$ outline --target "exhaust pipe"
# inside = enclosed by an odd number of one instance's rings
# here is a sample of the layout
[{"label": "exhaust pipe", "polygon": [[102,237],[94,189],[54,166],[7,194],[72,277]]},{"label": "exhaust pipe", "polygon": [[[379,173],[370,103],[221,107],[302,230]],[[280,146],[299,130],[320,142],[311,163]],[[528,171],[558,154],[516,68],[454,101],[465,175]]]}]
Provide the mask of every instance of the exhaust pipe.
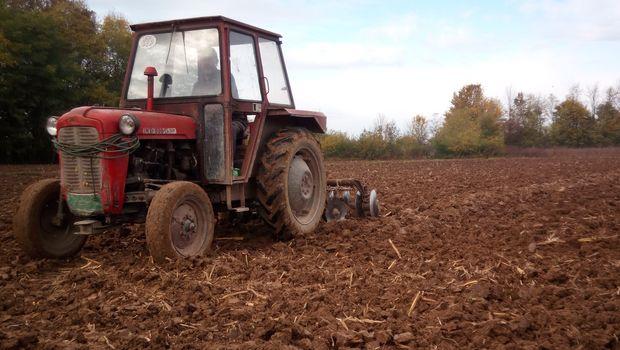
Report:
[{"label": "exhaust pipe", "polygon": [[147,87],[147,93],[146,110],[148,111],[152,111],[153,109],[154,97],[154,77],[158,75],[158,73],[155,67],[150,66],[145,69],[144,73],[147,77],[148,86]]}]

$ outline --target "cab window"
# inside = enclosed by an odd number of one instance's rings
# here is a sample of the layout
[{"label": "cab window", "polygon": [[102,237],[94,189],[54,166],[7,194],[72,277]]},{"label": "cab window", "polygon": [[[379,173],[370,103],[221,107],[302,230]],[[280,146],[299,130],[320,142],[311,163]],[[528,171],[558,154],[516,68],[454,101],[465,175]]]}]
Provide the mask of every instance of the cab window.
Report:
[{"label": "cab window", "polygon": [[204,96],[220,95],[221,91],[221,77],[219,59],[219,36],[217,28],[182,31],[178,30],[169,32],[142,35],[138,41],[127,95],[127,99],[137,99],[146,98],[147,88],[147,77],[143,74],[146,67],[151,66],[156,68],[159,75],[155,80],[155,97],[163,98],[169,97]]},{"label": "cab window", "polygon": [[231,80],[231,91],[233,98],[243,100],[260,101],[261,97],[253,37],[248,35],[231,31],[230,34],[230,58]]},{"label": "cab window", "polygon": [[286,81],[279,48],[276,42],[268,39],[259,38],[259,46],[264,75],[266,78],[269,86],[267,97],[270,103],[275,104],[290,105],[291,103],[288,85]]}]

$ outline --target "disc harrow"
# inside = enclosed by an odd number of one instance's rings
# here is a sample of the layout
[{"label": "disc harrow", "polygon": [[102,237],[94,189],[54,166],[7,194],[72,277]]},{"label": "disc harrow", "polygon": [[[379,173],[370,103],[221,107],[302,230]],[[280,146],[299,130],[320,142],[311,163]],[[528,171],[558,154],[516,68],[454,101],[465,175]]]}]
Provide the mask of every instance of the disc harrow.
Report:
[{"label": "disc harrow", "polygon": [[[356,217],[379,217],[380,209],[377,193],[375,189],[369,190],[359,180],[353,179],[332,179],[327,181],[327,189],[328,193],[324,218],[327,222],[343,220],[351,213]],[[355,198],[353,201],[350,193],[355,193]]]}]

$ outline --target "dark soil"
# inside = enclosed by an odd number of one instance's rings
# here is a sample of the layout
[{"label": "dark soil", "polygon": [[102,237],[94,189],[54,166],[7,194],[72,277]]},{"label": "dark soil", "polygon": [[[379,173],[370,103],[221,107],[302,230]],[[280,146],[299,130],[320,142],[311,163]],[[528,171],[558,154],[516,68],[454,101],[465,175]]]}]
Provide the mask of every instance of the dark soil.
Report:
[{"label": "dark soil", "polygon": [[548,158],[368,162],[364,161],[328,162],[329,177],[355,177],[378,189],[383,206],[383,218],[322,224],[314,234],[287,242],[274,242],[263,224],[234,225],[219,223],[213,253],[207,258],[175,262],[163,267],[154,266],[148,254],[142,226],[114,230],[88,240],[80,256],[67,261],[31,260],[20,251],[11,233],[12,217],[22,189],[35,180],[56,175],[55,166],[0,166],[0,348],[244,348],[413,348],[618,349],[620,326],[620,154],[577,153]]}]

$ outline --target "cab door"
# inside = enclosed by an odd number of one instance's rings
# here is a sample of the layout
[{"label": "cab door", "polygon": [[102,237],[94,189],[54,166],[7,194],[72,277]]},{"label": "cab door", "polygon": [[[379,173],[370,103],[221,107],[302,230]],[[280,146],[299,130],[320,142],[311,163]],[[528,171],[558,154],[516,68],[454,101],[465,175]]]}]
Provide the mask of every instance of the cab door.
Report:
[{"label": "cab door", "polygon": [[[231,99],[230,108],[227,112],[227,117],[230,122],[229,134],[230,138],[230,162],[232,166],[233,182],[247,182],[256,155],[255,151],[259,135],[260,126],[264,121],[266,112],[264,87],[257,49],[257,38],[254,34],[231,28],[228,35],[230,76],[229,86]],[[247,122],[245,134],[237,138],[237,144],[233,145],[233,125],[235,121]]]}]

